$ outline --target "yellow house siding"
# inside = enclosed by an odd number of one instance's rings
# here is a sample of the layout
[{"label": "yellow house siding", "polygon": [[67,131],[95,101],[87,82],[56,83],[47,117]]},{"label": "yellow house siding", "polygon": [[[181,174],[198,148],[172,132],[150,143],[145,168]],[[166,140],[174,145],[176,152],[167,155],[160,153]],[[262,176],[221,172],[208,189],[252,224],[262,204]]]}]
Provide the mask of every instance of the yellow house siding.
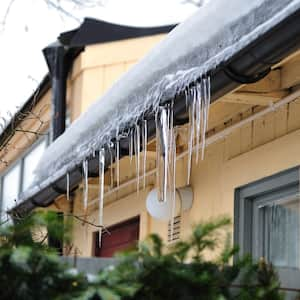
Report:
[{"label": "yellow house siding", "polygon": [[[300,160],[300,120],[294,110],[299,107],[298,100],[292,105],[287,105],[276,111],[267,114],[264,118],[258,119],[244,126],[206,149],[205,160],[196,165],[193,158],[191,184],[194,194],[194,202],[191,210],[182,214],[181,223],[181,237],[183,238],[189,235],[192,225],[200,221],[225,215],[233,218],[234,206],[234,192],[235,188],[299,164]],[[128,219],[137,215],[141,216],[141,239],[150,233],[159,233],[166,243],[168,226],[167,222],[162,222],[155,220],[148,215],[145,206],[147,194],[156,184],[155,177],[151,176],[147,181],[147,189],[143,192],[141,179],[139,197],[136,192],[136,182],[125,188],[120,189],[105,198],[106,204],[104,212],[105,225],[109,226]],[[129,158],[125,157],[120,162],[120,180],[121,184],[135,177],[135,161],[130,165]],[[92,234],[93,228],[88,229],[90,238],[89,243],[82,243],[82,228],[74,227],[74,234],[76,241],[76,245],[84,255],[91,255],[92,243]],[[186,185],[187,169],[187,156],[177,162],[176,186],[180,187]],[[244,111],[225,123],[227,127],[258,111],[263,108],[255,107]],[[149,151],[147,171],[155,168],[155,155]],[[98,211],[97,205],[91,210],[89,220],[97,220]],[[77,200],[82,202],[81,195]],[[182,141],[186,138],[183,133]],[[211,112],[218,112],[217,108]],[[217,117],[212,115],[212,120]]]},{"label": "yellow house siding", "polygon": [[10,167],[11,164],[21,156],[23,152],[24,152],[47,131],[50,122],[51,108],[51,90],[49,90],[37,104],[33,108],[31,112],[27,114],[23,121],[13,130],[15,130],[12,136],[7,145],[1,145],[0,158],[1,161],[7,162],[7,166],[5,163],[0,163],[0,173],[4,171],[5,169]]},{"label": "yellow house siding", "polygon": [[70,75],[70,79],[72,87],[73,103],[72,112],[72,120],[76,119],[83,112],[95,101],[99,99],[115,82],[150,50],[154,46],[166,35],[161,34],[148,37],[144,37],[119,41],[109,43],[87,46],[75,61]]}]

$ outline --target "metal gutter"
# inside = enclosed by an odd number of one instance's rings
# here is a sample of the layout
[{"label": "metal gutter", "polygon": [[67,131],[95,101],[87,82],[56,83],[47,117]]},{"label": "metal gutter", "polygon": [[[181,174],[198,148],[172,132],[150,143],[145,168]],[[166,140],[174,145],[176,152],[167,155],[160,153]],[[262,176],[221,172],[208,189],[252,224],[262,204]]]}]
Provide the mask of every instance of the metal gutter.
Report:
[{"label": "metal gutter", "polygon": [[[212,101],[216,101],[219,98],[247,81],[252,81],[259,80],[262,76],[267,74],[272,67],[289,55],[300,49],[300,10],[291,15],[247,47],[238,53],[230,60],[219,65],[218,68],[210,72],[211,80],[211,85]],[[63,193],[66,191],[66,175],[55,182],[55,185],[48,186],[43,189],[32,198],[28,199],[14,208],[12,212],[22,213],[26,213],[31,210],[36,206],[47,206],[51,204],[59,194],[58,189]],[[188,122],[183,90],[177,97],[174,105],[175,119],[176,124],[183,124]],[[70,173],[70,189],[74,188],[79,184],[82,179],[82,171],[80,165]],[[98,157],[96,156],[89,159],[89,172],[91,176],[98,173]],[[155,136],[155,125],[153,115],[148,115],[148,135],[150,138]],[[128,155],[128,140],[123,138],[120,142],[120,157]],[[110,163],[107,158],[106,167],[108,167]]]}]

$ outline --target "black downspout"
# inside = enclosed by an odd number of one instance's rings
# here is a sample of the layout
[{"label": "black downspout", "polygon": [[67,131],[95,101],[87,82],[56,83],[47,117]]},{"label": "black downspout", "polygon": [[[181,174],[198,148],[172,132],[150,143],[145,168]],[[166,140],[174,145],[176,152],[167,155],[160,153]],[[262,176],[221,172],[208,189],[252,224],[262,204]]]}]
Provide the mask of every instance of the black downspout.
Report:
[{"label": "black downspout", "polygon": [[[51,137],[51,141],[55,140],[65,131],[66,125],[66,97],[67,77],[69,69],[69,65],[67,57],[67,51],[65,47],[57,41],[43,50],[44,55],[48,66],[51,79],[52,95],[52,108]],[[59,237],[55,237],[51,235],[51,232],[48,232],[48,242],[49,246],[57,249],[59,255],[63,255],[63,236]],[[58,213],[58,218],[60,218],[63,227],[64,221],[64,213]]]},{"label": "black downspout", "polygon": [[43,50],[45,58],[47,62],[51,78],[52,94],[52,117],[51,140],[53,141],[59,137],[65,130],[66,125],[66,84],[69,67],[69,64],[66,58],[66,50],[64,46],[57,42],[49,46]]}]

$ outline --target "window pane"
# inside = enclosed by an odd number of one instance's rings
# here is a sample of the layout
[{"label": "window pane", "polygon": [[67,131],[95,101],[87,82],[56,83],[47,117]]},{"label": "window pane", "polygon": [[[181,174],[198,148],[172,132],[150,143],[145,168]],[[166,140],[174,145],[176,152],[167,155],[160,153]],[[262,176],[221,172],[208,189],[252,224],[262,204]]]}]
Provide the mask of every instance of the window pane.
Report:
[{"label": "window pane", "polygon": [[26,190],[30,185],[32,183],[34,175],[33,173],[44,151],[46,147],[46,141],[44,141],[39,144],[26,156],[25,155],[24,161],[23,180],[22,191]]},{"label": "window pane", "polygon": [[299,247],[300,239],[299,235],[300,231],[299,199],[294,199],[289,201],[273,203],[272,205],[265,207],[265,219],[267,222],[267,226],[268,230],[264,231],[267,239],[266,256],[275,266],[282,267],[286,267],[299,268],[299,254],[300,256]]},{"label": "window pane", "polygon": [[20,176],[20,163],[19,163],[13,167],[3,178],[2,202],[2,211],[6,211],[8,209],[13,207],[15,203],[15,201],[14,201],[17,197],[19,192]]}]

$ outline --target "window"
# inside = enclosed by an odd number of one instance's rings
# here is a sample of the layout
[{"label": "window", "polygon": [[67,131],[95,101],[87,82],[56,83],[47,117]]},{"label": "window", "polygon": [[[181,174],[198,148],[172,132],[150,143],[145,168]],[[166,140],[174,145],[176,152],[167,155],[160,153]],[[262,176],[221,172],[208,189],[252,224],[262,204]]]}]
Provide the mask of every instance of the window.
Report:
[{"label": "window", "polygon": [[46,140],[44,140],[37,145],[24,157],[23,168],[23,174],[22,191],[26,190],[30,185],[32,182],[34,177],[34,173],[33,173],[42,155],[46,147]]},{"label": "window", "polygon": [[297,167],[274,175],[236,189],[235,194],[235,212],[234,229],[235,241],[240,247],[242,254],[250,253],[255,258],[263,257],[277,268],[283,287],[293,288],[297,287],[300,279],[300,207],[299,184],[299,168]]},{"label": "window", "polygon": [[12,208],[14,204],[19,192],[20,178],[20,171],[21,167],[20,163],[18,163],[6,173],[2,180],[2,200],[3,198],[2,205],[2,210],[6,211],[8,209]]},{"label": "window", "polygon": [[2,174],[0,174],[0,201],[0,211],[4,212],[5,211],[13,207],[15,203],[15,201],[18,197],[20,192],[25,191],[29,187],[33,180],[34,176],[33,172],[37,165],[43,153],[47,146],[48,142],[48,138],[46,137],[34,144],[13,166]]}]

